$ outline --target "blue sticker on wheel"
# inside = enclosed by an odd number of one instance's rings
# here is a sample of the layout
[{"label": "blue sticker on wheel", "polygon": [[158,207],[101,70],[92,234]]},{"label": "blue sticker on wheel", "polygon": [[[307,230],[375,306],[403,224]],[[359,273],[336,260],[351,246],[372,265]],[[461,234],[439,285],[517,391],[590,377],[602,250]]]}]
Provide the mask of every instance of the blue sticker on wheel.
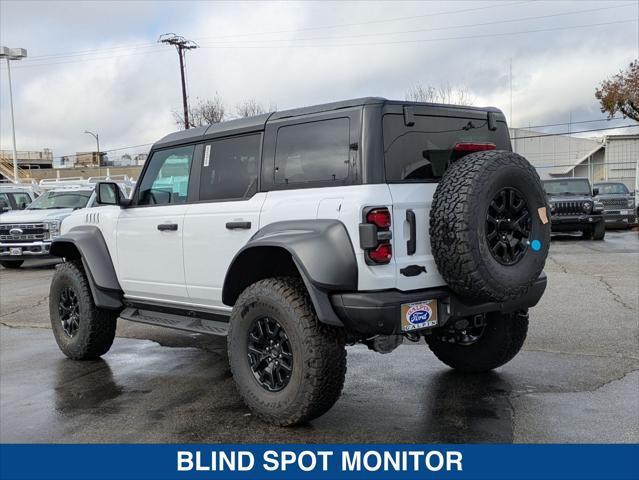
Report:
[{"label": "blue sticker on wheel", "polygon": [[540,241],[535,239],[535,240],[532,241],[530,245],[534,252],[535,251],[539,251],[541,248],[541,243]]}]

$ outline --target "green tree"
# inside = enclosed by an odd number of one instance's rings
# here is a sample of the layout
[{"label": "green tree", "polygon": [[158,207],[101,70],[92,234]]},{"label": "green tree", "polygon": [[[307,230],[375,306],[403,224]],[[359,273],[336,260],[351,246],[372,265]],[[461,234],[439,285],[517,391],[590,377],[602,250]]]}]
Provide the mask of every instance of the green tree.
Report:
[{"label": "green tree", "polygon": [[621,71],[602,82],[595,92],[595,97],[600,101],[601,107],[601,111],[608,114],[608,118],[612,118],[616,114],[620,112],[625,119],[627,117],[639,122],[639,60],[633,60],[627,69]]}]

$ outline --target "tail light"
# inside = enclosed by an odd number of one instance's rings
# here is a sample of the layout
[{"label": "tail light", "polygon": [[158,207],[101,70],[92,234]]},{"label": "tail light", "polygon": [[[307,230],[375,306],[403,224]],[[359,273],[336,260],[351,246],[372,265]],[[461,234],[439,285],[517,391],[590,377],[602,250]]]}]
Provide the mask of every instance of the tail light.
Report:
[{"label": "tail light", "polygon": [[386,208],[376,208],[368,212],[366,216],[367,222],[373,224],[381,229],[386,229],[390,227],[391,223],[391,216],[389,210]]},{"label": "tail light", "polygon": [[391,226],[391,214],[388,208],[384,207],[372,207],[364,210],[364,223],[360,224],[359,228],[360,238],[360,246],[365,252],[366,263],[370,265],[379,265],[388,264],[392,258],[392,247],[390,243],[392,237]]},{"label": "tail light", "polygon": [[368,251],[368,256],[371,260],[377,264],[388,264],[392,257],[392,247],[390,243],[384,243],[379,245],[374,249]]},{"label": "tail light", "polygon": [[494,150],[496,149],[496,145],[492,143],[458,143],[453,146],[453,151],[457,152],[470,153],[479,151]]},{"label": "tail light", "polygon": [[454,161],[459,159],[468,154],[481,151],[494,150],[496,149],[496,145],[492,143],[484,143],[466,142],[461,143],[457,143],[453,146],[452,151],[452,160]]}]

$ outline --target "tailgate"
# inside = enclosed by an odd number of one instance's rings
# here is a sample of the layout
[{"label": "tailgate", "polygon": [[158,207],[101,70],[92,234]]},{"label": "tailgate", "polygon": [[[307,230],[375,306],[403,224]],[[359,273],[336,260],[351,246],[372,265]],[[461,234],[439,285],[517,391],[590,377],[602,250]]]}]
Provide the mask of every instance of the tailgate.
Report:
[{"label": "tailgate", "polygon": [[[395,262],[396,274],[396,287],[400,290],[410,290],[445,285],[444,281],[439,274],[430,247],[430,243],[428,230],[430,209],[434,192],[437,187],[437,183],[415,183],[411,184],[393,184],[389,185],[393,203],[392,211],[393,225],[393,258]],[[411,219],[414,214],[414,239],[411,231]],[[414,252],[408,250],[414,248]]]}]

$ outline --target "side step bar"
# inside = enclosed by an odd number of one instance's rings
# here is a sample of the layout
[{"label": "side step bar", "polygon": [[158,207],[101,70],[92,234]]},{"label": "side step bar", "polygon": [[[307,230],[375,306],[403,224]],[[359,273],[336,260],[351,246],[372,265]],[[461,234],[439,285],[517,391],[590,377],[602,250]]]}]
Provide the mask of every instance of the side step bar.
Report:
[{"label": "side step bar", "polygon": [[[120,314],[120,318],[130,321],[197,333],[226,336],[228,331],[228,317],[219,316],[220,320],[216,320],[206,319],[195,316],[161,312],[133,307],[126,307]],[[227,321],[222,321],[226,318]]]}]

